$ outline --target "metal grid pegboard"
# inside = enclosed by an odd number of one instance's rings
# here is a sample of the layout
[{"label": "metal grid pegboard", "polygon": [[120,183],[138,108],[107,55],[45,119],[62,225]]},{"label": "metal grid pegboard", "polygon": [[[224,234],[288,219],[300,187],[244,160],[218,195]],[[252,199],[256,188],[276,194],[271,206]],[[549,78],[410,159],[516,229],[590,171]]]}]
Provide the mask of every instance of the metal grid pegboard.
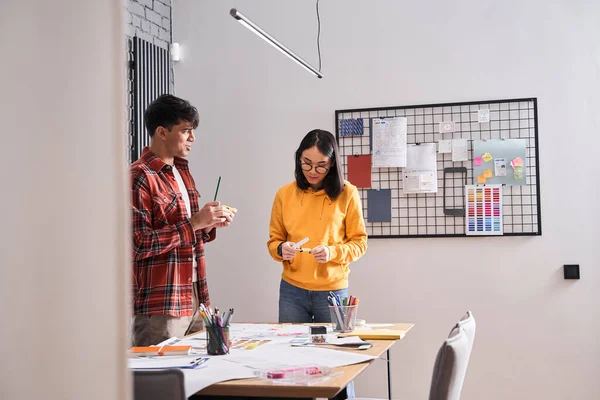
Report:
[{"label": "metal grid pegboard", "polygon": [[[347,156],[371,154],[371,140],[370,131],[372,119],[384,117],[407,117],[407,144],[436,143],[441,139],[458,138],[467,138],[469,160],[462,162],[452,162],[450,153],[437,153],[438,181],[438,192],[429,194],[403,194],[401,168],[372,168],[372,189],[391,189],[392,201],[392,219],[390,223],[368,222],[367,189],[359,189],[368,233],[371,238],[410,237],[457,237],[466,236],[464,218],[460,216],[446,216],[443,211],[444,195],[444,167],[465,167],[467,171],[467,184],[473,184],[473,141],[485,139],[526,139],[527,146],[526,175],[526,186],[503,186],[503,214],[504,236],[541,235],[541,215],[539,169],[537,98],[514,99],[472,102],[341,110],[336,110],[336,135],[340,150],[344,173],[347,178]],[[464,178],[459,175],[448,175],[446,182],[446,207],[464,206]],[[340,119],[363,118],[364,132],[362,136],[339,136]],[[439,122],[454,121],[455,131],[453,135],[438,133]],[[477,111],[481,108],[490,108],[490,122],[479,123]]]}]

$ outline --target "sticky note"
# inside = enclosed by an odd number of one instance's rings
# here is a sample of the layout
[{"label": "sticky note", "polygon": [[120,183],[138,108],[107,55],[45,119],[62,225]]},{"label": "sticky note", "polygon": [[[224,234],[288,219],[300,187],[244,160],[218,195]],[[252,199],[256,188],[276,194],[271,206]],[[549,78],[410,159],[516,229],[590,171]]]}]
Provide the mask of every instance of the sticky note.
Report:
[{"label": "sticky note", "polygon": [[516,167],[522,167],[523,165],[523,161],[521,157],[517,157],[511,161],[511,167],[515,168]]},{"label": "sticky note", "polygon": [[521,166],[515,166],[514,169],[514,179],[523,179],[523,167]]},{"label": "sticky note", "polygon": [[486,183],[486,177],[485,179],[484,175],[480,175],[477,177],[477,181],[479,184],[483,184]]},{"label": "sticky note", "polygon": [[474,158],[473,162],[475,166],[480,166],[483,162],[482,157],[477,157],[475,158]]},{"label": "sticky note", "polygon": [[439,133],[450,133],[454,132],[454,122],[452,121],[444,121],[439,124]]},{"label": "sticky note", "polygon": [[486,169],[488,170],[485,170],[483,174],[484,178],[486,178],[487,179],[492,178],[493,174],[492,176],[492,170],[490,169]]},{"label": "sticky note", "polygon": [[486,163],[492,160],[493,158],[490,153],[485,153],[482,157],[483,161],[487,162]]}]

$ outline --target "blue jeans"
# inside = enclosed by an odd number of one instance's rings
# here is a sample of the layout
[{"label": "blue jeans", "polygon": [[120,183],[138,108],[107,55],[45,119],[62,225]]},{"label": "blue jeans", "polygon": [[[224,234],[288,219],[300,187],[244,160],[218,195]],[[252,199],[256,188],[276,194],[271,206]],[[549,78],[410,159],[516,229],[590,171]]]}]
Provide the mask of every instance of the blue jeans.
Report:
[{"label": "blue jeans", "polygon": [[[329,311],[329,304],[327,298],[329,295],[330,291],[312,291],[300,288],[290,284],[282,279],[280,284],[279,305],[279,323],[331,323],[331,319]],[[354,383],[350,382],[346,388],[346,392],[349,399],[355,397]],[[332,291],[342,298],[348,297],[348,288]]]},{"label": "blue jeans", "polygon": [[[303,289],[290,284],[282,279],[280,284],[279,305],[279,323],[331,323],[328,298],[330,291],[312,291]],[[343,298],[348,296],[348,288],[332,291]]]}]

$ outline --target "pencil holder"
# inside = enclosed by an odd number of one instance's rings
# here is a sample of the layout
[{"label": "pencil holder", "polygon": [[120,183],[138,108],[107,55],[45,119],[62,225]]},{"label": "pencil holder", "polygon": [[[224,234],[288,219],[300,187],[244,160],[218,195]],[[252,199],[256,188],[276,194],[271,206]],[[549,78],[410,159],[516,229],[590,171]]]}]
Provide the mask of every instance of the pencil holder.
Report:
[{"label": "pencil holder", "polygon": [[207,337],[207,355],[222,355],[229,354],[229,327],[208,326],[206,327]]},{"label": "pencil holder", "polygon": [[356,322],[356,317],[357,313],[358,305],[350,306],[331,306],[330,304],[329,308],[332,325],[334,332],[350,332],[354,330]]}]

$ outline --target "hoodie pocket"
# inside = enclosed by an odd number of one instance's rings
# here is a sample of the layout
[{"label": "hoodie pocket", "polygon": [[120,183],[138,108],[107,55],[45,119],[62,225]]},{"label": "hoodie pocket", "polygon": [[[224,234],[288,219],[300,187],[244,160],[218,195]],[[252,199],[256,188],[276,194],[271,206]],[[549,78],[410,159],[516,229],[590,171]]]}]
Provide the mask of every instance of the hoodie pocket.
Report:
[{"label": "hoodie pocket", "polygon": [[328,263],[326,264],[318,264],[317,271],[317,279],[322,280],[329,282],[335,282],[344,279],[347,267],[339,264]]}]

